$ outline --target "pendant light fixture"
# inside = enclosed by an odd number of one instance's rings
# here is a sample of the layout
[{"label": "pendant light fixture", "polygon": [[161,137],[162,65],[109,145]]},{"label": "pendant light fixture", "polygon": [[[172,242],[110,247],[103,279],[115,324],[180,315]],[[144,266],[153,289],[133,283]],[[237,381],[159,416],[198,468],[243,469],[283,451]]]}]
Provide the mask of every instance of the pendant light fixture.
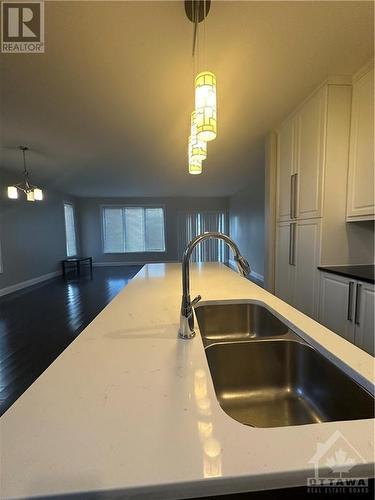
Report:
[{"label": "pendant light fixture", "polygon": [[18,193],[19,191],[23,192],[26,196],[27,201],[33,202],[43,200],[43,190],[31,184],[29,180],[29,173],[26,167],[26,152],[30,149],[26,146],[21,146],[18,148],[22,151],[23,157],[23,174],[24,178],[22,182],[13,186],[8,186],[7,191],[9,199],[18,199]]},{"label": "pendant light fixture", "polygon": [[[217,134],[216,82],[216,76],[210,71],[205,70],[198,73],[198,75],[193,79],[195,88],[195,108],[191,115],[191,129],[188,144],[188,162],[190,174],[198,174],[202,173],[202,163],[207,157],[207,142],[214,140]],[[199,34],[199,23],[206,20],[211,4],[211,0],[185,0],[185,11],[188,18],[194,24],[193,43],[193,73],[196,74],[196,69],[199,69],[200,62],[199,57],[200,39]],[[204,51],[205,53],[205,21],[204,23]]]}]

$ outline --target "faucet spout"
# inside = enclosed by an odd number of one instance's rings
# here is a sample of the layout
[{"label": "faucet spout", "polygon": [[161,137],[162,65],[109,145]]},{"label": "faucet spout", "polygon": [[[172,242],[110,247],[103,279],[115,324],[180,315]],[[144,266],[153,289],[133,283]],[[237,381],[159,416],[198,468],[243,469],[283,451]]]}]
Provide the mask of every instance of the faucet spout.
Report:
[{"label": "faucet spout", "polygon": [[238,247],[231,238],[224,234],[219,232],[205,232],[192,239],[184,251],[182,262],[182,298],[180,320],[179,336],[184,339],[189,339],[195,337],[193,307],[202,297],[199,295],[191,301],[190,294],[190,282],[189,263],[192,252],[197,245],[203,241],[212,238],[222,240],[232,249],[237,267],[239,273],[243,276],[247,276],[250,272],[250,267],[246,259],[241,254]]}]

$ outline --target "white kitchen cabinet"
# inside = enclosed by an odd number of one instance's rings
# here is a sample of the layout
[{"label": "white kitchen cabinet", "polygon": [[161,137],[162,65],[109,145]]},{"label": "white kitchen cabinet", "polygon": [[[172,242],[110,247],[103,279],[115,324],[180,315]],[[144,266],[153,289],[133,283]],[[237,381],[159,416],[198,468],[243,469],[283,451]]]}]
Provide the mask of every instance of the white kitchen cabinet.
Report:
[{"label": "white kitchen cabinet", "polygon": [[351,78],[339,77],[328,80],[310,95],[277,129],[278,139],[276,196],[277,208],[275,267],[275,291],[278,296],[306,314],[314,318],[318,316],[319,294],[319,274],[317,267],[322,264],[333,263],[337,258],[337,263],[349,261],[348,238],[345,220],[346,216],[346,197],[351,111],[352,89]]},{"label": "white kitchen cabinet", "polygon": [[355,326],[355,344],[370,354],[374,355],[374,318],[375,290],[374,285],[367,283],[357,282],[356,287],[356,308],[354,320]]},{"label": "white kitchen cabinet", "polygon": [[353,326],[354,308],[354,293],[355,281],[345,277],[335,274],[322,272],[320,282],[319,313],[319,321],[325,326],[351,342],[354,342],[354,330]]},{"label": "white kitchen cabinet", "polygon": [[375,288],[373,284],[363,282],[335,274],[321,271],[320,282],[319,311],[318,319],[320,323],[372,355],[374,355],[374,320]]},{"label": "white kitchen cabinet", "polygon": [[324,86],[310,98],[298,112],[296,116],[296,131],[295,136],[296,150],[296,179],[294,191],[296,211],[296,217],[302,219],[322,217],[322,184],[324,157],[325,124],[327,100],[327,87]]},{"label": "white kitchen cabinet", "polygon": [[321,224],[319,219],[314,220],[306,220],[277,223],[276,252],[276,281],[275,292],[277,296],[311,317],[315,318],[317,314],[318,296],[318,281],[317,266],[319,265],[320,247],[320,236]]},{"label": "white kitchen cabinet", "polygon": [[276,219],[279,221],[285,221],[291,219],[291,188],[292,176],[295,172],[295,154],[294,150],[295,144],[294,136],[295,130],[295,121],[292,117],[281,125],[277,132],[277,208]]},{"label": "white kitchen cabinet", "polygon": [[353,79],[353,92],[349,163],[346,221],[367,220],[375,219],[374,183],[374,172],[375,168],[374,161],[374,68],[372,63],[358,73]]},{"label": "white kitchen cabinet", "polygon": [[275,295],[292,305],[294,297],[294,275],[295,269],[291,262],[292,256],[292,245],[293,227],[291,223],[287,222],[282,222],[277,224],[276,233],[276,265],[275,288]]},{"label": "white kitchen cabinet", "polygon": [[317,218],[322,216],[322,189],[323,177],[326,112],[328,93],[327,86],[323,86],[307,100],[301,108],[281,125],[277,131],[278,143],[277,168],[277,218],[278,222],[301,218]]},{"label": "white kitchen cabinet", "polygon": [[317,318],[319,293],[318,294],[319,284],[319,277],[317,268],[320,262],[320,253],[321,223],[319,219],[310,219],[306,220],[300,220],[295,224],[294,239],[292,254],[292,262],[295,267],[294,284],[294,294],[293,306],[313,318]]}]

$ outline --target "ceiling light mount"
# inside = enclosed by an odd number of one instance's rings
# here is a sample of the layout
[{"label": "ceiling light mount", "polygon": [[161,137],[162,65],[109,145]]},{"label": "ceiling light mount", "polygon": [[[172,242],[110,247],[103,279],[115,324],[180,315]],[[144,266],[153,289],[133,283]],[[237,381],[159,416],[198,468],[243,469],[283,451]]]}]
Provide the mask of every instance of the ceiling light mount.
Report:
[{"label": "ceiling light mount", "polygon": [[211,4],[211,0],[184,0],[185,8],[185,12],[189,20],[194,23],[198,22],[198,23],[202,22],[209,13]]}]

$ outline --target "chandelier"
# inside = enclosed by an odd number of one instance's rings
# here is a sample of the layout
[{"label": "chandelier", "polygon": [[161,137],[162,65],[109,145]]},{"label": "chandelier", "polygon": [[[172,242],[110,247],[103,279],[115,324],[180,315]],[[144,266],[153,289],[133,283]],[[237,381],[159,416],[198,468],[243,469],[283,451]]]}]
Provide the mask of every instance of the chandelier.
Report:
[{"label": "chandelier", "polygon": [[29,177],[29,173],[26,166],[26,152],[30,149],[26,146],[21,146],[18,148],[22,151],[23,159],[23,181],[7,188],[8,198],[13,199],[18,199],[19,192],[23,192],[26,196],[27,201],[33,202],[43,200],[43,190],[30,183]]}]

